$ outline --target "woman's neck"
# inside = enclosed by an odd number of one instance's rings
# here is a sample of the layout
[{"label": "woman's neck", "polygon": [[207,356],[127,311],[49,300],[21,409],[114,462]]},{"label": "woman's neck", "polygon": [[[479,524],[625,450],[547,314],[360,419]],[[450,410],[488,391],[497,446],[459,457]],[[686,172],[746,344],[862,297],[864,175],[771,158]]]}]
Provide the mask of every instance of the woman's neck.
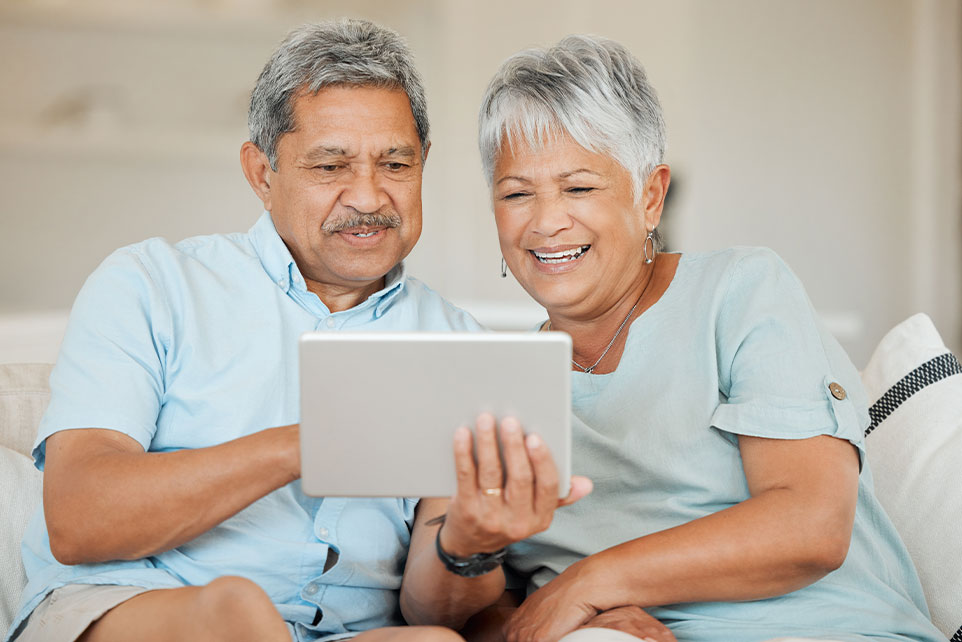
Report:
[{"label": "woman's neck", "polygon": [[563,331],[572,336],[573,352],[572,370],[600,374],[613,372],[619,364],[631,323],[659,300],[671,283],[680,258],[680,254],[659,254],[652,265],[638,276],[617,298],[612,304],[576,314],[567,314],[563,311],[549,310],[549,320],[544,329]]}]

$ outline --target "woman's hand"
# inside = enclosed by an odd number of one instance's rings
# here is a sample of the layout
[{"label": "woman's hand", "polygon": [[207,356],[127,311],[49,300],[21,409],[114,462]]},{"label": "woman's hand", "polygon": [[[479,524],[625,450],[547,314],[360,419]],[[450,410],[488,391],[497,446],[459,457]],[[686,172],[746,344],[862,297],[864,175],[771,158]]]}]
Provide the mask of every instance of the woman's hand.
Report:
[{"label": "woman's hand", "polygon": [[634,636],[646,642],[676,642],[676,638],[667,627],[640,607],[636,606],[622,606],[601,612],[586,622],[582,628],[606,628],[618,630]]},{"label": "woman's hand", "polygon": [[589,603],[585,597],[592,592],[591,588],[604,578],[594,578],[588,573],[587,558],[572,565],[562,573],[527,597],[503,628],[505,642],[553,642],[568,633],[585,626],[599,614],[600,609]]},{"label": "woman's hand", "polygon": [[495,418],[488,413],[477,418],[473,448],[471,431],[464,427],[458,429],[454,438],[454,452],[458,489],[448,508],[445,522],[440,534],[442,548],[455,557],[467,557],[476,553],[490,553],[547,529],[557,508],[574,503],[589,493],[592,488],[591,481],[584,477],[572,477],[569,496],[558,499],[558,474],[550,452],[539,436],[533,434],[525,436],[518,421],[510,417],[503,420],[500,427],[501,453],[499,457]]}]

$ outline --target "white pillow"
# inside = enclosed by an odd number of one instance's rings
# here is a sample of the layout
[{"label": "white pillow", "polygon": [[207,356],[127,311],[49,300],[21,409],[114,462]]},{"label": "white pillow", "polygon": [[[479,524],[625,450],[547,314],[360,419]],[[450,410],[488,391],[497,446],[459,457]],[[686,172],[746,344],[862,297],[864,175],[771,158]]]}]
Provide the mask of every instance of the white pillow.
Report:
[{"label": "white pillow", "polygon": [[871,425],[866,432],[866,448],[873,471],[876,494],[902,537],[918,570],[934,624],[953,642],[962,642],[962,544],[958,524],[962,511],[962,485],[959,478],[959,464],[962,459],[962,366],[946,347],[929,317],[918,313],[892,329],[880,342],[862,375],[870,403]]},{"label": "white pillow", "polygon": [[28,522],[41,501],[42,474],[33,466],[31,458],[0,445],[0,570],[0,635],[7,631],[18,608],[26,578],[22,563],[20,544]]}]

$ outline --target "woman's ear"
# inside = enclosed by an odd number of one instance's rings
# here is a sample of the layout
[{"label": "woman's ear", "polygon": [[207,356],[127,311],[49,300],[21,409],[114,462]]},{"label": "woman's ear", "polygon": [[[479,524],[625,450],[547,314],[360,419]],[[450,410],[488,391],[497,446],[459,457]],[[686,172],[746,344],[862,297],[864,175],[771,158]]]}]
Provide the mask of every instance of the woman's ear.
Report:
[{"label": "woman's ear", "polygon": [[247,141],[242,146],[240,152],[240,161],[244,175],[259,199],[263,202],[265,210],[271,211],[271,201],[270,180],[273,172],[266,154],[259,149],[253,142]]},{"label": "woman's ear", "polygon": [[656,228],[660,222],[666,197],[670,182],[671,173],[668,165],[662,164],[657,166],[649,175],[644,185],[643,204],[647,229],[652,230]]}]

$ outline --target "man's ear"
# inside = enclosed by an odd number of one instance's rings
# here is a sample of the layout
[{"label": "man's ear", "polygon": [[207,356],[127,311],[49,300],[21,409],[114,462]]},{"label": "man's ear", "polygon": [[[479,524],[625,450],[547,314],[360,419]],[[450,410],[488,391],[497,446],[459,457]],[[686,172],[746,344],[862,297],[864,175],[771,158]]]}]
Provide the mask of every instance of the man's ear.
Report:
[{"label": "man's ear", "polygon": [[247,140],[240,149],[240,162],[245,176],[258,198],[263,202],[265,210],[271,211],[271,202],[270,179],[273,172],[266,154],[259,149],[253,142]]},{"label": "man's ear", "polygon": [[424,149],[422,156],[422,168],[426,162],[427,157],[431,147],[431,142],[428,142],[425,148]]},{"label": "man's ear", "polygon": [[647,229],[652,230],[656,228],[660,222],[667,193],[669,188],[671,171],[668,165],[662,164],[657,166],[648,177],[645,183],[643,197],[644,212]]}]

